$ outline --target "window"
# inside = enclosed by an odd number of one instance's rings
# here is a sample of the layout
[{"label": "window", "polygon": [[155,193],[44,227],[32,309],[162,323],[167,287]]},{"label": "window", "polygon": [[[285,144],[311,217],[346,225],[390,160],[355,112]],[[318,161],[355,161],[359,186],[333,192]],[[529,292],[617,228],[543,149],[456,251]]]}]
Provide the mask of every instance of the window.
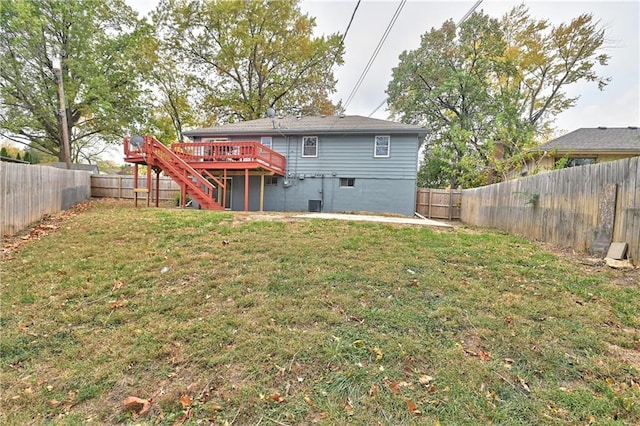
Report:
[{"label": "window", "polygon": [[340,178],[340,187],[344,188],[353,187],[355,186],[355,178]]},{"label": "window", "polygon": [[272,149],[272,137],[261,137],[261,143],[265,146],[270,149]]},{"label": "window", "polygon": [[302,141],[302,157],[318,157],[318,137],[314,136],[303,136]]},{"label": "window", "polygon": [[264,185],[267,186],[277,186],[278,182],[278,180],[277,176],[265,176],[264,181]]},{"label": "window", "polygon": [[375,136],[374,157],[390,157],[390,136]]},{"label": "window", "polygon": [[596,158],[591,158],[588,157],[584,158],[569,158],[567,162],[565,167],[572,167],[586,165],[595,164],[596,162]]}]

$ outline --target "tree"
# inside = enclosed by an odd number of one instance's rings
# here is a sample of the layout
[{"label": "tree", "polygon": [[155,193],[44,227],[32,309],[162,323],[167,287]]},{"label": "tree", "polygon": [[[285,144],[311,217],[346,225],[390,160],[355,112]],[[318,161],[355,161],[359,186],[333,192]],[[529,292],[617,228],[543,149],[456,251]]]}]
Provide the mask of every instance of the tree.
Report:
[{"label": "tree", "polygon": [[[525,6],[517,6],[499,21],[481,13],[475,13],[458,28],[449,20],[439,29],[433,29],[423,35],[419,49],[402,53],[387,90],[392,114],[404,122],[427,126],[431,136],[420,175],[428,182],[470,187],[485,184],[492,173],[504,171],[523,159],[536,141],[551,130],[555,115],[575,105],[577,98],[568,98],[565,92],[566,85],[583,80],[596,82],[602,90],[609,80],[596,75],[595,64],[606,65],[609,56],[600,53],[604,40],[604,30],[586,13],[569,23],[552,27],[548,21],[531,19]],[[503,159],[495,155],[502,151]]]},{"label": "tree", "polygon": [[174,57],[178,58],[204,94],[197,108],[211,112],[210,120],[220,122],[255,119],[263,116],[268,108],[285,111],[295,107],[305,114],[333,113],[334,108],[327,96],[334,91],[335,81],[332,71],[333,64],[342,62],[343,48],[339,34],[313,38],[314,19],[301,13],[297,0],[265,1],[181,0],[163,0],[156,9],[155,18],[156,25],[166,29],[166,38]]},{"label": "tree", "polygon": [[171,49],[163,23],[163,13],[157,10],[153,15],[155,34],[155,47],[144,52],[146,61],[153,65],[150,70],[148,83],[152,86],[149,102],[152,106],[151,113],[151,131],[161,142],[168,143],[178,140],[183,140],[183,129],[191,127],[202,127],[216,120],[211,120],[211,114],[197,107],[202,101],[202,96],[195,79],[179,61]]},{"label": "tree", "polygon": [[0,61],[3,65],[0,69],[0,133],[7,138],[29,146],[34,150],[57,157],[63,162],[62,128],[58,94],[59,81],[54,72],[55,61],[59,59],[65,94],[66,113],[72,156],[77,158],[89,140],[111,143],[119,142],[127,131],[144,126],[146,106],[141,103],[142,83],[146,65],[139,61],[139,51],[143,51],[149,46],[151,38],[150,26],[137,19],[136,13],[121,0],[85,0],[81,2],[57,0],[3,0],[0,15]]},{"label": "tree", "polygon": [[6,147],[2,146],[0,149],[0,157],[9,158],[10,158],[10,156]]}]

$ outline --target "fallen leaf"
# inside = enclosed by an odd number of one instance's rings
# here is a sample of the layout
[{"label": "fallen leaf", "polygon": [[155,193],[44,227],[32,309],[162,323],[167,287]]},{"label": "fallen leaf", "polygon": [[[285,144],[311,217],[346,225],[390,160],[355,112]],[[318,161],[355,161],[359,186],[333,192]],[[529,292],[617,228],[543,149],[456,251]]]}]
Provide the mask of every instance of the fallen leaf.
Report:
[{"label": "fallen leaf", "polygon": [[411,282],[411,286],[413,287],[417,287],[419,284],[418,280],[414,280]]},{"label": "fallen leaf", "polygon": [[304,396],[304,400],[309,406],[314,407],[315,405],[311,399],[307,396]]},{"label": "fallen leaf", "polygon": [[350,398],[348,397],[346,397],[344,408],[348,416],[353,416],[355,412],[355,411]]},{"label": "fallen leaf", "polygon": [[112,292],[119,289],[123,287],[124,283],[123,282],[119,280],[115,280],[112,288]]},{"label": "fallen leaf", "polygon": [[407,407],[409,411],[413,414],[417,416],[419,416],[422,414],[420,410],[418,408],[415,403],[410,400],[406,400]]},{"label": "fallen leaf", "polygon": [[137,411],[141,415],[145,413],[150,409],[153,400],[144,399],[132,396],[128,396],[128,397],[124,399],[123,404],[126,408],[132,408]]},{"label": "fallen leaf", "polygon": [[123,307],[127,305],[129,303],[125,300],[121,301],[109,301],[109,305],[111,309],[115,309]]},{"label": "fallen leaf", "polygon": [[351,344],[356,348],[361,348],[365,346],[365,342],[361,340],[356,340]]},{"label": "fallen leaf", "polygon": [[223,240],[222,243],[223,246],[225,246],[229,245],[229,241],[225,240]]},{"label": "fallen leaf", "polygon": [[189,395],[183,395],[179,400],[180,404],[181,404],[183,409],[185,409],[189,407],[192,404],[193,400]]},{"label": "fallen leaf", "polygon": [[370,348],[370,353],[373,354],[375,354],[376,358],[375,358],[377,362],[383,358],[383,354],[380,348],[379,347],[375,347],[371,349]]},{"label": "fallen leaf", "polygon": [[419,380],[418,380],[421,385],[426,385],[430,383],[434,378],[428,375],[423,374],[423,375],[420,376]]},{"label": "fallen leaf", "polygon": [[392,392],[398,394],[400,391],[399,387],[398,382],[394,381],[391,381],[387,383],[390,388],[391,388]]},{"label": "fallen leaf", "polygon": [[52,399],[48,401],[48,405],[55,408],[62,404],[62,402],[55,399]]},{"label": "fallen leaf", "polygon": [[525,381],[525,380],[519,377],[518,378],[522,386],[525,390],[526,392],[530,393],[531,391],[529,387]]},{"label": "fallen leaf", "polygon": [[371,386],[369,391],[369,395],[370,397],[374,397],[378,395],[380,392],[379,386],[377,382],[373,382]]},{"label": "fallen leaf", "polygon": [[488,361],[491,360],[490,354],[484,351],[485,350],[480,349],[477,354],[478,358],[479,358],[484,361]]},{"label": "fallen leaf", "polygon": [[277,403],[282,403],[286,402],[286,399],[277,392],[275,392],[270,395],[270,399]]}]

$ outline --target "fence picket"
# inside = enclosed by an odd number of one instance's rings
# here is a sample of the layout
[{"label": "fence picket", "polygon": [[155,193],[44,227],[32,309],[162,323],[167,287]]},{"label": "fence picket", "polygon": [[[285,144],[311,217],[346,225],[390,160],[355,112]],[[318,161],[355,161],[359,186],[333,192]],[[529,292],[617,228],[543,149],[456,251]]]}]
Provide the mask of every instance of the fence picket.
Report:
[{"label": "fence picket", "polygon": [[598,222],[599,218],[612,217],[604,210],[615,209],[612,234],[612,242],[627,242],[629,246],[629,256],[635,264],[640,264],[640,156],[629,159],[559,170],[478,188],[463,190],[461,198],[461,220],[465,223],[508,231],[528,238],[545,241],[563,247],[569,247],[582,251],[597,251],[596,239],[601,230],[612,225]]}]

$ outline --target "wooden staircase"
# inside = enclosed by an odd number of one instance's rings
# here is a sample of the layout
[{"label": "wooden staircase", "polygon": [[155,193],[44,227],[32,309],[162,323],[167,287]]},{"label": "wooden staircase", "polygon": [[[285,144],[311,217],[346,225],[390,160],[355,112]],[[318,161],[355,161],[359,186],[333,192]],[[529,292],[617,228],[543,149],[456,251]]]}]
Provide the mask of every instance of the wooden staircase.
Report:
[{"label": "wooden staircase", "polygon": [[127,161],[146,164],[151,168],[157,167],[163,171],[175,181],[181,188],[183,194],[187,194],[199,204],[201,208],[211,210],[224,210],[223,206],[213,198],[214,191],[214,187],[205,177],[186,162],[175,153],[152,136],[145,134],[143,143],[137,147],[130,143],[130,138],[125,138],[125,152],[127,156]]}]

